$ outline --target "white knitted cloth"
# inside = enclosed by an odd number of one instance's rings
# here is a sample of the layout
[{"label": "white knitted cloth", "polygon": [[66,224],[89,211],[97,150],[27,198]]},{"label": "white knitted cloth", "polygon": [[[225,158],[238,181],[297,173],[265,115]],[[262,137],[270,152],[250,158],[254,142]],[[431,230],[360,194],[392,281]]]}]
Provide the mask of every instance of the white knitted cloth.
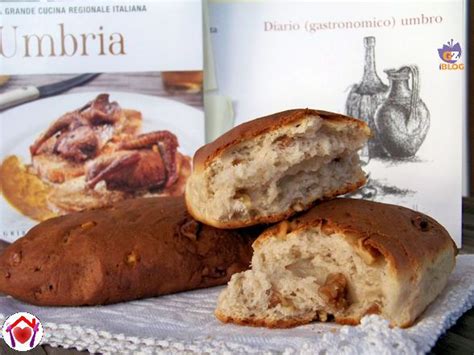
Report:
[{"label": "white knitted cloth", "polygon": [[339,326],[334,324],[316,323],[287,330],[254,328],[220,324],[212,315],[220,287],[101,307],[63,308],[51,308],[30,306],[6,297],[0,297],[0,320],[15,312],[26,311],[38,316],[44,326],[45,335],[43,341],[54,346],[73,347],[106,354],[125,353],[168,353],[172,352],[189,353],[193,352],[247,354],[251,353],[318,354],[415,354],[428,352],[441,334],[457,321],[459,317],[474,305],[474,255],[460,255],[457,260],[457,266],[444,291],[424,313],[415,325],[407,329],[389,328],[387,322],[376,316],[366,316],[360,326]]}]

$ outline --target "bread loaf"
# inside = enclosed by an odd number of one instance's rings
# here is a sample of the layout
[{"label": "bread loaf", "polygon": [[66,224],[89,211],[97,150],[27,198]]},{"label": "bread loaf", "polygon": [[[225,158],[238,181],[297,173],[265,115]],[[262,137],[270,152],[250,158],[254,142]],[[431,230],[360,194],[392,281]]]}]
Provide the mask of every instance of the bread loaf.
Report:
[{"label": "bread loaf", "polygon": [[358,324],[363,316],[369,314],[378,314],[390,321],[392,326],[409,327],[443,289],[455,264],[456,247],[445,229],[430,217],[403,207],[361,200],[336,199],[321,203],[302,215],[281,223],[265,231],[253,244],[254,252],[251,270],[233,275],[229,284],[219,297],[216,315],[221,321],[256,326],[279,327],[289,327],[307,323],[316,320],[324,321],[334,318],[336,322],[343,324]]},{"label": "bread loaf", "polygon": [[188,215],[182,196],[161,198],[142,198],[124,201],[110,208],[75,213],[45,221],[33,228],[23,237],[8,247],[0,257],[0,291],[23,301],[37,305],[60,306],[99,305],[224,284],[232,274],[249,268],[254,230],[224,231],[200,224]]},{"label": "bread loaf", "polygon": [[315,200],[326,199],[352,191],[365,183],[365,176],[360,167],[357,151],[365,144],[370,134],[370,130],[364,122],[338,114],[306,109],[298,109],[283,112],[254,120],[236,127],[213,142],[199,149],[195,154],[193,172],[188,180],[185,194],[189,211],[196,219],[219,228],[236,228],[258,224],[276,222],[309,208]]}]

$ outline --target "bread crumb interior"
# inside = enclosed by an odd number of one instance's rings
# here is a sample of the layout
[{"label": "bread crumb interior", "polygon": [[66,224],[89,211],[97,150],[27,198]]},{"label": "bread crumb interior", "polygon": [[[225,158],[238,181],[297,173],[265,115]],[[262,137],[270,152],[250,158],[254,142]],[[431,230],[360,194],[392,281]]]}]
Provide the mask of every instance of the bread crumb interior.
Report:
[{"label": "bread crumb interior", "polygon": [[285,238],[273,237],[266,240],[259,246],[252,259],[252,269],[232,276],[228,286],[219,297],[217,312],[223,315],[230,315],[234,318],[247,321],[262,320],[270,324],[290,322],[300,319],[305,323],[315,320],[327,321],[334,317],[340,317],[378,313],[383,310],[390,285],[384,282],[387,265],[382,255],[378,255],[369,266],[362,253],[355,253],[347,241],[339,235],[326,235],[317,227],[296,233],[291,231]]}]

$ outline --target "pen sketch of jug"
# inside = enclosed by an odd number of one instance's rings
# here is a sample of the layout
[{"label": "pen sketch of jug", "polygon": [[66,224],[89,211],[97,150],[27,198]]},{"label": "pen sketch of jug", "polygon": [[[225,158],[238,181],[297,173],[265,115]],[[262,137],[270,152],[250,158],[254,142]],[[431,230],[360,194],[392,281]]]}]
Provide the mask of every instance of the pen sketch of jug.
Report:
[{"label": "pen sketch of jug", "polygon": [[[380,105],[375,114],[375,122],[377,134],[385,149],[393,158],[403,158],[412,157],[416,154],[427,135],[430,125],[430,112],[419,96],[420,91],[419,78],[419,71],[418,67],[414,65],[401,67],[399,70],[391,69],[383,71],[387,74],[390,83],[390,87],[388,96],[384,103]],[[411,74],[411,89],[409,84]]]},{"label": "pen sketch of jug", "polygon": [[365,55],[364,70],[361,82],[353,85],[347,98],[346,103],[346,111],[347,115],[360,119],[366,122],[372,131],[373,136],[366,146],[361,150],[361,156],[368,158],[387,156],[377,134],[374,120],[374,116],[377,109],[384,101],[389,87],[382,82],[376,71],[375,54],[375,37],[364,37]]},{"label": "pen sketch of jug", "polygon": [[363,80],[358,84],[353,85],[346,101],[346,113],[350,116],[361,119],[367,123],[372,131],[373,136],[362,150],[360,155],[368,160],[375,157],[409,158],[415,155],[426,137],[430,124],[430,112],[420,97],[420,85],[419,70],[416,65],[404,66],[398,69],[383,70],[388,75],[389,87],[383,83],[376,71],[375,58],[375,37],[364,37],[365,56]]}]

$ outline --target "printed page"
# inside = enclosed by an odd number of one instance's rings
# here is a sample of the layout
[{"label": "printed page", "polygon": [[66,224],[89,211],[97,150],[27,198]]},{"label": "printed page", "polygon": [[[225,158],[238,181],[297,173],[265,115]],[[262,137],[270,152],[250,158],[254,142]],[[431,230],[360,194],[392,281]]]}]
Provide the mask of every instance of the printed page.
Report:
[{"label": "printed page", "polygon": [[219,93],[232,98],[235,115],[232,122],[219,122],[219,116],[210,124],[212,128],[238,124],[257,117],[292,108],[306,107],[343,113],[367,121],[375,136],[361,152],[368,178],[367,186],[351,196],[403,205],[431,215],[445,225],[459,246],[461,242],[462,132],[466,112],[465,76],[466,62],[465,22],[465,5],[463,1],[365,1],[212,1],[210,7],[210,27]]}]

